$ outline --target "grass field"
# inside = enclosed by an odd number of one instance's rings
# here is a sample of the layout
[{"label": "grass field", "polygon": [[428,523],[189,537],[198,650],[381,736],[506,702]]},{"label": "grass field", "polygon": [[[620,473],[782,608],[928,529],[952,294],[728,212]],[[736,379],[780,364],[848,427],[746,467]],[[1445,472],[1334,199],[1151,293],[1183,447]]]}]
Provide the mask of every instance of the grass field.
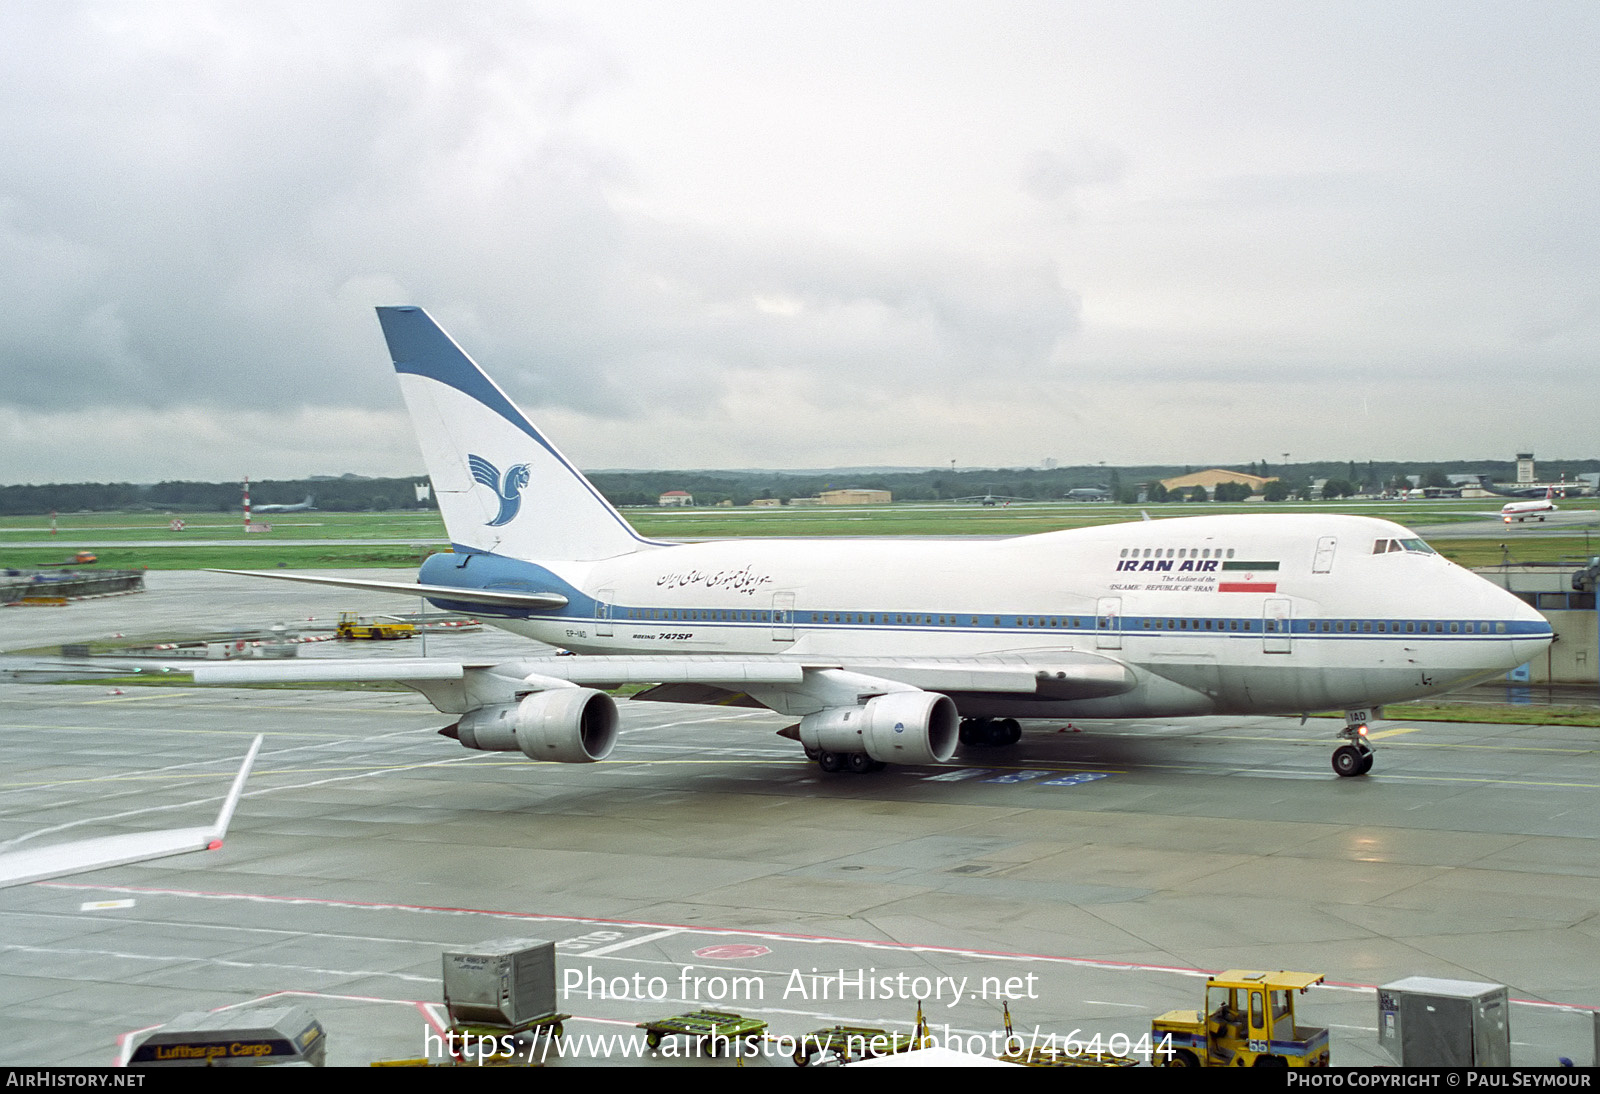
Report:
[{"label": "grass field", "polygon": [[[79,549],[93,550],[103,567],[149,569],[408,567],[449,541],[437,512],[400,511],[381,513],[296,513],[271,522],[272,532],[245,535],[237,518],[225,514],[139,513],[68,514],[59,517],[54,537],[45,518],[0,517],[0,566],[28,567],[61,562]],[[1142,519],[1146,510],[1155,519],[1197,515],[1344,512],[1390,519],[1410,527],[1467,526],[1497,508],[1493,499],[1460,501],[1197,504],[1140,507],[1074,503],[1019,503],[1004,508],[963,505],[915,504],[852,508],[629,510],[624,514],[644,536],[674,539],[798,536],[1009,536]],[[1524,533],[1543,526],[1486,527],[1483,535],[1466,539],[1453,530],[1430,540],[1440,553],[1465,566],[1488,566],[1503,561],[1557,561],[1591,555],[1590,536],[1579,526],[1569,535]],[[1583,512],[1600,518],[1600,501],[1562,502],[1563,517]],[[295,545],[290,540],[332,540],[339,545]],[[181,531],[170,527],[174,519],[184,522]],[[49,546],[12,546],[45,541]],[[1600,553],[1600,534],[1592,546]]]}]

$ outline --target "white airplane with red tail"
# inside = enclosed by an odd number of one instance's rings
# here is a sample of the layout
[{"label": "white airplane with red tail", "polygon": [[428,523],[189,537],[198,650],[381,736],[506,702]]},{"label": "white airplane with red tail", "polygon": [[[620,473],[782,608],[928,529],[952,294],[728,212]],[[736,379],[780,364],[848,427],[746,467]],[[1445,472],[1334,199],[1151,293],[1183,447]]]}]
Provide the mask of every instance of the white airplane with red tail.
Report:
[{"label": "white airplane with red tail", "polygon": [[1547,488],[1545,498],[1514,502],[1505,504],[1501,511],[1502,520],[1508,524],[1533,518],[1543,522],[1546,514],[1556,512],[1558,508],[1553,502],[1554,488]]}]

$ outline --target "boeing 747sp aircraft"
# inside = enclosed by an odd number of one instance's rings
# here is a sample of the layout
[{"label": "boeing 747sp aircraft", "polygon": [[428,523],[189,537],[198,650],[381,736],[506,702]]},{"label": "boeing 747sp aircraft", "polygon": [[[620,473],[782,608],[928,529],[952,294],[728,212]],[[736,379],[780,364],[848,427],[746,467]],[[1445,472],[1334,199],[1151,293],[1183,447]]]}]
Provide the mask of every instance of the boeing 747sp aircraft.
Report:
[{"label": "boeing 747sp aircraft", "polygon": [[1444,691],[1512,669],[1546,649],[1550,625],[1524,602],[1440,557],[1409,530],[1388,521],[1344,515],[1217,516],[1139,522],[984,541],[735,541],[674,545],[644,539],[421,308],[388,306],[377,310],[454,547],[425,561],[416,584],[277,574],[259,575],[423,596],[442,609],[470,611],[504,628],[581,654],[484,665],[435,660],[197,666],[197,681],[384,679],[406,682],[457,720],[445,732],[469,748],[521,752],[534,759],[581,763],[605,758],[617,738],[617,707],[603,689],[634,681],[654,685],[635,699],[766,707],[798,720],[788,731],[826,771],[944,762],[959,742],[1004,744],[1020,737],[1019,719],[1126,718],[1347,711],[1333,766],[1340,776],[1364,775],[1373,763],[1364,725],[1376,706]]}]

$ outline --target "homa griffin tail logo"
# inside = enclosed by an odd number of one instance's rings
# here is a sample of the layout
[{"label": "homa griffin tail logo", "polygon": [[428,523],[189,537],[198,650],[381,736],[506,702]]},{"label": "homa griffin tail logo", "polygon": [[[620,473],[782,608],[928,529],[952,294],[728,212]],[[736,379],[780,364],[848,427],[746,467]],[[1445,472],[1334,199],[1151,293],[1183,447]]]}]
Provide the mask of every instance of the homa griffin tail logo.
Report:
[{"label": "homa griffin tail logo", "polygon": [[491,527],[500,527],[507,524],[517,516],[521,503],[521,493],[530,481],[529,465],[525,463],[511,466],[502,478],[499,471],[492,463],[478,455],[468,453],[468,462],[473,479],[494,491],[500,502],[500,509],[495,518],[485,523]]}]

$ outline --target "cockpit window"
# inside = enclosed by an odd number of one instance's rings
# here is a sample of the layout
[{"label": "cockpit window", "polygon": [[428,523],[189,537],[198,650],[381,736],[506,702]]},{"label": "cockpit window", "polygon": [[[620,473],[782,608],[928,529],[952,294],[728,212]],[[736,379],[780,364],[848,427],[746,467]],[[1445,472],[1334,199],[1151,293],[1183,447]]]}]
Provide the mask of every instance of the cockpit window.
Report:
[{"label": "cockpit window", "polygon": [[1388,539],[1382,539],[1375,541],[1372,553],[1375,555],[1390,552],[1409,552],[1425,554],[1436,554],[1434,550],[1421,539],[1416,538],[1402,540]]}]

